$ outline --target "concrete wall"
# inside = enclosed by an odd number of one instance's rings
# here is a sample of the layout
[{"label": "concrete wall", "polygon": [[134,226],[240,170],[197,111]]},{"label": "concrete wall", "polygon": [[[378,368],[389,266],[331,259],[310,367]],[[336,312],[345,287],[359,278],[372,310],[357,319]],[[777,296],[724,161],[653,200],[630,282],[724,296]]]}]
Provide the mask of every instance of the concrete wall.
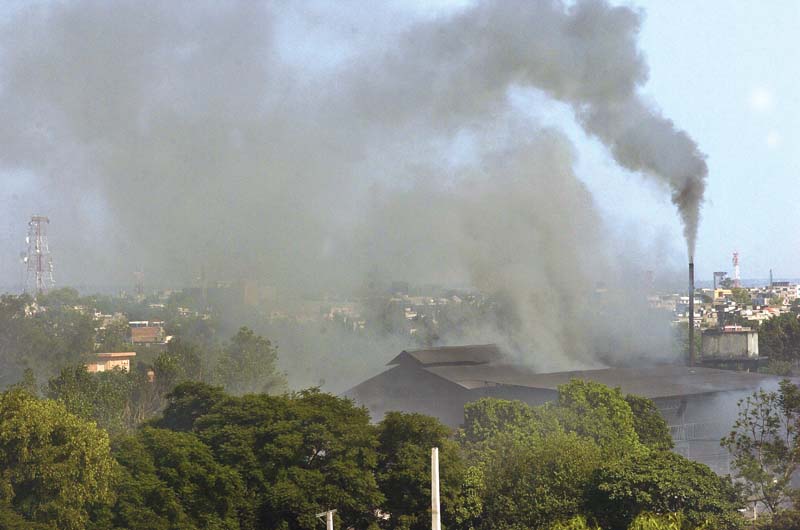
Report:
[{"label": "concrete wall", "polygon": [[758,357],[759,353],[758,344],[758,332],[748,331],[722,332],[711,331],[703,332],[702,339],[702,353],[703,357],[716,358],[753,358]]}]

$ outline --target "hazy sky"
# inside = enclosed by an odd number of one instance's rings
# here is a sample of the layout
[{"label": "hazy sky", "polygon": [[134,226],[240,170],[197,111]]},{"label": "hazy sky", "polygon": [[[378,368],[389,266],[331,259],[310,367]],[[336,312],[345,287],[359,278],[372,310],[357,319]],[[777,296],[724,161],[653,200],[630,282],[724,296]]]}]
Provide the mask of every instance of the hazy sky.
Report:
[{"label": "hazy sky", "polygon": [[[800,139],[800,55],[797,29],[800,25],[800,3],[792,1],[749,2],[676,0],[667,2],[641,0],[627,4],[643,8],[645,18],[639,43],[648,61],[651,76],[643,91],[680,127],[688,131],[708,156],[709,175],[698,240],[696,260],[698,279],[710,281],[712,271],[732,271],[731,254],[738,249],[743,278],[767,278],[771,267],[776,277],[800,277],[800,217],[796,198],[800,189],[800,151],[795,147]],[[587,139],[569,123],[567,114],[555,114],[554,119],[569,130],[573,139],[580,147],[579,175],[587,182],[601,208],[621,232],[639,233],[668,248],[668,259],[674,262],[684,258],[680,227],[672,206],[662,192],[649,190],[646,182],[631,193],[628,183],[641,177],[627,174],[610,162],[602,147]]]},{"label": "hazy sky", "polygon": [[[800,152],[796,147],[800,138],[800,62],[797,29],[800,25],[800,3],[793,1],[750,2],[717,0],[692,1],[686,0],[634,2],[646,11],[640,43],[650,65],[650,79],[645,89],[670,118],[690,133],[708,156],[709,177],[698,240],[697,264],[699,277],[710,280],[712,270],[732,271],[731,252],[739,250],[743,278],[767,278],[770,267],[778,277],[800,277],[800,219],[797,202],[800,179]],[[680,232],[667,203],[658,195],[625,196],[618,190],[593,186],[596,198],[612,216],[627,216],[640,226],[664,229],[679,250]]]},{"label": "hazy sky", "polygon": [[[709,176],[698,239],[696,261],[699,278],[710,279],[712,270],[731,270],[731,252],[739,250],[744,278],[766,277],[771,267],[777,277],[800,277],[800,225],[796,204],[800,153],[794,148],[800,132],[800,66],[797,43],[800,24],[800,2],[732,2],[728,0],[687,0],[626,2],[646,12],[639,44],[648,61],[650,77],[642,92],[682,129],[688,132],[708,156]],[[686,255],[679,219],[667,195],[641,176],[622,171],[598,141],[586,138],[565,106],[552,103],[531,102],[538,116],[566,131],[577,147],[577,172],[592,192],[599,208],[621,238],[652,246],[665,263],[641,264],[650,270],[684,263]],[[27,218],[31,213],[47,213],[65,198],[38,186],[38,180],[24,173],[0,172],[0,285],[16,284],[20,279],[19,252],[23,249]],[[80,217],[55,219],[51,231],[51,244],[57,265],[70,250],[59,246],[60,235],[67,231],[84,231],[93,238],[103,234],[103,204],[89,191],[81,197]],[[324,47],[297,39],[304,44],[291,52],[310,55],[310,68],[341,60],[338,56],[324,57]],[[391,11],[400,20],[408,9],[402,2],[394,2]],[[420,13],[436,13],[428,2],[420,2]],[[348,22],[335,17],[330,21],[340,29]],[[522,95],[518,106],[525,107],[525,99],[536,96]],[[383,15],[375,24],[392,22]]]}]

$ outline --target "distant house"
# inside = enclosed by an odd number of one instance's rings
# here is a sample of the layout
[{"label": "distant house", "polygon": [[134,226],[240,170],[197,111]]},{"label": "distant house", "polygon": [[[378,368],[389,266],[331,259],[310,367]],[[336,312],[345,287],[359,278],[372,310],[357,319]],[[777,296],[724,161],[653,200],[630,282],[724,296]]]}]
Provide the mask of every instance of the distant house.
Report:
[{"label": "distant house", "polygon": [[374,421],[378,421],[389,411],[417,412],[436,417],[446,424],[456,427],[463,423],[464,404],[486,397],[519,400],[534,406],[557,399],[559,386],[576,379],[596,382],[619,388],[624,394],[636,394],[653,400],[670,427],[678,452],[702,462],[723,473],[728,472],[728,453],[719,447],[719,441],[729,430],[735,418],[737,397],[763,387],[777,386],[778,377],[710,368],[672,365],[658,365],[538,374],[527,366],[508,358],[494,345],[473,345],[401,352],[388,363],[390,368],[343,393],[368,409]]},{"label": "distant house", "polygon": [[96,353],[94,359],[86,364],[86,368],[87,372],[94,373],[108,371],[118,368],[125,371],[130,371],[131,367],[131,362],[136,355],[136,352],[114,352],[112,353]]},{"label": "distant house", "polygon": [[131,342],[134,344],[163,344],[165,341],[165,332],[163,326],[163,322],[137,321],[130,322]]}]

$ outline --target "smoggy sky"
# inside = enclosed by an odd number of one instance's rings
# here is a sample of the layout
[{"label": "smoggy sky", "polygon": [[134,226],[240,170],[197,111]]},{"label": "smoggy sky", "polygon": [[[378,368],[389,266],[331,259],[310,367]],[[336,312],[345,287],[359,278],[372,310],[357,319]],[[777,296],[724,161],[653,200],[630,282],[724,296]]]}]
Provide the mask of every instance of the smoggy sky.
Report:
[{"label": "smoggy sky", "polygon": [[[649,78],[639,89],[640,94],[695,140],[707,159],[709,174],[697,241],[696,262],[699,279],[710,279],[712,270],[731,270],[731,251],[739,250],[743,277],[766,277],[771,267],[777,277],[800,277],[799,222],[795,207],[800,155],[794,147],[800,133],[800,79],[796,28],[800,26],[800,8],[796,2],[747,3],[723,1],[641,1],[622,4],[643,10],[638,46],[646,61]],[[19,252],[23,249],[27,218],[34,212],[52,217],[51,237],[58,283],[91,284],[94,273],[105,281],[122,281],[139,267],[147,268],[149,260],[138,253],[128,253],[124,241],[137,226],[125,226],[132,218],[111,215],[118,204],[109,204],[104,198],[107,191],[90,187],[65,195],[60,187],[30,169],[14,169],[8,163],[0,175],[0,285],[17,285],[20,277]],[[515,112],[529,114],[539,127],[556,127],[572,141],[575,174],[589,189],[596,207],[616,242],[630,242],[640,269],[675,270],[687,260],[680,219],[666,189],[653,180],[621,168],[607,148],[583,131],[569,107],[535,91],[510,94]],[[402,2],[387,3],[369,17],[353,3],[340,10],[332,3],[316,2],[309,4],[316,17],[296,17],[289,11],[276,27],[279,56],[305,65],[309,78],[348,62],[352,49],[380,44],[381,33],[460,11],[463,6],[446,2],[432,8],[429,1],[412,8]],[[82,165],[91,163],[80,156],[64,156],[65,144],[51,145],[55,160],[69,162],[63,173],[79,184]],[[452,157],[457,166],[475,156],[473,143],[453,141],[443,148],[442,158]],[[1,19],[13,22],[20,8],[7,3]],[[348,30],[353,34],[345,46],[329,46]],[[83,257],[63,243],[67,241],[92,251]],[[278,218],[291,216],[291,196],[288,205]],[[292,75],[303,77],[303,69],[292,69]],[[0,105],[13,105],[13,99],[3,98]],[[371,242],[361,247],[362,253],[375,246]],[[0,78],[0,88],[9,85],[9,79]],[[418,150],[414,144],[397,149]],[[253,97],[244,86],[243,98]],[[107,278],[111,267],[120,271]],[[324,170],[323,156],[316,169]],[[356,149],[345,156],[359,157]],[[328,115],[321,123],[336,121]],[[436,200],[426,206],[437,209]],[[110,255],[102,254],[106,244]],[[174,270],[165,276],[175,278]]]},{"label": "smoggy sky", "polygon": [[[800,182],[800,153],[796,148],[800,136],[800,68],[797,27],[800,22],[800,4],[792,1],[746,2],[676,0],[668,2],[656,0],[634,2],[646,11],[640,42],[650,66],[650,79],[645,89],[669,117],[691,134],[708,156],[709,176],[698,239],[697,262],[698,278],[710,281],[712,270],[732,272],[731,252],[739,250],[743,278],[767,278],[771,267],[777,277],[800,277],[800,218],[797,214],[796,191]],[[587,178],[604,212],[648,228],[663,230],[662,236],[679,243],[679,228],[669,216],[670,207],[658,195],[646,194],[627,198],[614,186],[596,186]]]}]

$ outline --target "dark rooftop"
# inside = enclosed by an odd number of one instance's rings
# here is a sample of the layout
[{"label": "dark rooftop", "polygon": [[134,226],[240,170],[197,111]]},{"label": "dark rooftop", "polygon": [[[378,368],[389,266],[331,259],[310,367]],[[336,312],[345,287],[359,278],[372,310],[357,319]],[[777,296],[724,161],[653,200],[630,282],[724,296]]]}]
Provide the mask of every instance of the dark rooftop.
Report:
[{"label": "dark rooftop", "polygon": [[483,345],[477,345],[442,347],[418,350],[403,351],[389,362],[388,366],[397,365],[408,361],[425,367],[444,366],[467,366],[484,365],[489,363],[501,361],[503,357],[501,350],[494,344],[487,344]]},{"label": "dark rooftop", "polygon": [[762,386],[776,384],[781,378],[766,375],[709,368],[666,365],[635,368],[611,368],[538,374],[523,366],[495,364],[471,365],[452,365],[424,366],[427,371],[470,390],[479,388],[506,385],[553,390],[573,379],[579,379],[601,383],[610,387],[619,387],[623,393],[637,394],[651,399],[733,391],[754,390]]}]

